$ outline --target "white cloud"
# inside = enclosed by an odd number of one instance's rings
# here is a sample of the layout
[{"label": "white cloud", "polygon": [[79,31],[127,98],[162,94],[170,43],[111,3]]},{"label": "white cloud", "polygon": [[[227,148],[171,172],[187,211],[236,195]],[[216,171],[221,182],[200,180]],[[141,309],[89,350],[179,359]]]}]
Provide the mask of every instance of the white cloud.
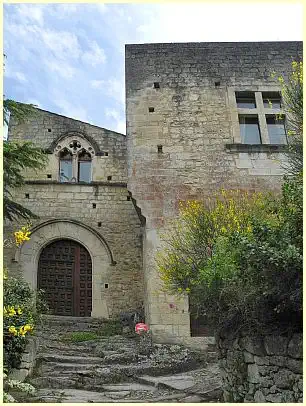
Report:
[{"label": "white cloud", "polygon": [[60,109],[60,114],[62,114],[71,118],[78,120],[87,122],[91,122],[89,118],[88,113],[84,107],[76,105],[71,103],[67,100],[61,97],[60,97],[53,99],[53,101]]},{"label": "white cloud", "polygon": [[22,72],[15,72],[15,76],[18,81],[23,82],[27,82],[27,80],[25,76]]},{"label": "white cloud", "polygon": [[92,80],[91,79],[90,84],[92,88],[101,90],[103,93],[111,97],[116,100],[116,101],[122,105],[125,105],[125,94],[124,79],[123,77],[121,81],[113,77],[112,78],[105,80]]},{"label": "white cloud", "polygon": [[41,30],[40,34],[45,46],[51,50],[57,58],[65,59],[69,58],[76,59],[81,55],[81,51],[77,36],[74,34],[67,31],[43,30]]},{"label": "white cloud", "polygon": [[67,17],[77,12],[78,10],[77,4],[69,3],[61,3],[63,4],[58,4],[54,5],[55,7],[54,14],[56,14],[57,18],[61,18],[62,19]]},{"label": "white cloud", "polygon": [[61,61],[59,58],[58,60],[50,58],[48,60],[47,58],[43,60],[44,64],[49,71],[56,73],[60,76],[65,79],[71,79],[75,76],[76,72],[76,69],[67,62],[65,61]]},{"label": "white cloud", "polygon": [[107,6],[105,5],[107,4],[102,3],[99,3],[95,4],[96,9],[102,14],[104,14],[109,10]]},{"label": "white cloud", "polygon": [[126,134],[126,124],[125,120],[119,120],[116,125],[115,130],[117,132],[124,134]]},{"label": "white cloud", "polygon": [[25,20],[29,22],[33,22],[41,26],[43,26],[44,22],[43,10],[41,6],[37,5],[22,4],[17,7],[17,11],[21,17],[23,21]]},{"label": "white cloud", "polygon": [[150,30],[150,26],[148,25],[142,25],[138,26],[136,30],[137,30],[137,32],[145,33],[149,31]]},{"label": "white cloud", "polygon": [[118,121],[120,118],[120,114],[117,110],[108,108],[106,108],[105,111],[105,115],[108,117],[110,117]]},{"label": "white cloud", "polygon": [[91,87],[95,89],[98,89],[102,87],[105,81],[103,80],[91,80],[90,83]]},{"label": "white cloud", "polygon": [[90,50],[83,53],[82,55],[82,59],[84,62],[89,64],[93,66],[97,66],[97,65],[105,63],[106,59],[106,56],[104,50],[98,45],[96,41],[93,41],[90,45]]},{"label": "white cloud", "polygon": [[6,63],[4,71],[4,76],[8,78],[14,79],[20,82],[20,83],[24,83],[28,82],[27,78],[26,77],[22,72],[14,70],[10,65]]},{"label": "white cloud", "polygon": [[161,4],[156,7],[146,9],[147,17],[143,18],[144,24],[139,24],[137,30],[142,36],[139,42],[195,42],[200,41],[204,42],[231,41],[262,41],[285,40],[302,40],[302,29],[303,5],[297,4],[279,3],[276,7],[275,3],[219,3],[215,3],[167,3]]},{"label": "white cloud", "polygon": [[114,131],[125,134],[126,132],[126,122],[124,119],[124,115],[122,114],[120,114],[120,112],[114,109],[110,108],[106,108],[105,111],[105,116],[111,118],[114,122],[114,126],[111,127],[114,128]]}]

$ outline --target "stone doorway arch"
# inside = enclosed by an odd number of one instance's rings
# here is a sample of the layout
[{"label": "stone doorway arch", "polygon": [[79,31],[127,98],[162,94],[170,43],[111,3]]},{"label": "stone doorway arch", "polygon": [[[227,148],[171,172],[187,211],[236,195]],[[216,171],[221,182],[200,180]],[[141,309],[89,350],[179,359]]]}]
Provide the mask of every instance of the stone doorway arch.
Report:
[{"label": "stone doorway arch", "polygon": [[24,278],[35,291],[38,288],[37,283],[37,277],[40,254],[47,245],[57,240],[72,240],[84,246],[90,255],[92,262],[92,308],[91,317],[98,317],[109,318],[108,301],[108,296],[106,286],[113,267],[116,263],[113,259],[111,251],[107,243],[104,239],[97,231],[86,225],[80,222],[68,219],[66,220],[62,219],[60,220],[50,220],[34,227],[31,231],[32,232],[30,240],[24,243],[17,252],[15,259],[20,265],[20,270]]}]

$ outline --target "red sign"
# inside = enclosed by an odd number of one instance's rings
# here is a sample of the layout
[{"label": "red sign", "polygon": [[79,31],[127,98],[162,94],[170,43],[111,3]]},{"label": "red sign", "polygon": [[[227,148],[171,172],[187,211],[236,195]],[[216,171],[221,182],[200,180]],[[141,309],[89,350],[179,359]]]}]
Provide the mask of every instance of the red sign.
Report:
[{"label": "red sign", "polygon": [[147,332],[149,329],[148,325],[144,323],[137,323],[135,327],[135,332],[138,334],[140,334],[144,332]]}]

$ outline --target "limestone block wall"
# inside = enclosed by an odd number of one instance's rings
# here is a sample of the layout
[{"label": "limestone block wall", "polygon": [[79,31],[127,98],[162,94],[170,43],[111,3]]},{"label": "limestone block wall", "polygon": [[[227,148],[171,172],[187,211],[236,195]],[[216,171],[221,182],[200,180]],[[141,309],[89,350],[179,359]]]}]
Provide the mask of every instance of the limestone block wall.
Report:
[{"label": "limestone block wall", "polygon": [[156,271],[155,256],[161,245],[160,234],[168,228],[169,221],[177,215],[179,201],[205,198],[217,189],[280,190],[282,175],[283,146],[261,145],[255,147],[241,144],[237,106],[233,97],[235,91],[278,91],[277,82],[271,76],[272,70],[286,75],[292,60],[302,57],[302,44],[297,42],[264,42],[260,43],[198,43],[126,45],[126,92],[128,179],[128,187],[146,219],[146,226],[144,248],[145,285],[147,302],[146,309],[152,329],[159,334],[189,336],[188,304],[186,299],[169,297],[160,291],[160,282]]},{"label": "limestone block wall", "polygon": [[[13,191],[13,199],[33,211],[40,218],[32,222],[33,229],[40,227],[38,231],[33,232],[32,239],[35,243],[25,243],[20,253],[13,247],[5,249],[5,264],[11,272],[26,274],[28,280],[34,288],[36,287],[37,257],[43,245],[56,238],[60,239],[64,236],[70,236],[85,246],[92,257],[93,265],[93,298],[100,309],[93,306],[94,316],[104,315],[111,317],[121,312],[137,308],[141,305],[144,299],[142,261],[142,226],[126,187],[126,157],[125,136],[65,117],[38,110],[38,112],[25,123],[18,125],[13,120],[10,124],[9,133],[9,140],[33,141],[38,146],[49,150],[49,163],[46,169],[35,174],[26,174],[27,181],[24,187]],[[95,151],[93,162],[94,176],[93,183],[58,183],[58,159],[54,156],[52,148],[66,135],[70,137],[79,136],[91,145]],[[16,224],[5,224],[5,236],[10,236],[22,224],[21,220]],[[102,243],[100,250],[99,238],[105,241],[112,256],[112,261],[108,258]],[[57,220],[52,226],[42,226],[52,220]],[[106,175],[111,175],[112,179],[108,181]],[[108,151],[108,155],[98,155],[104,153]],[[51,173],[52,179],[46,176]],[[62,220],[69,221],[63,224]]]},{"label": "limestone block wall", "polygon": [[303,402],[303,381],[302,377],[303,369],[303,340],[301,334],[294,334],[290,336],[280,336],[272,335],[259,337],[245,336],[234,339],[223,339],[218,341],[218,347],[220,359],[220,365],[223,383],[224,402],[257,402],[262,403],[267,402],[278,403],[282,402],[286,403]]}]

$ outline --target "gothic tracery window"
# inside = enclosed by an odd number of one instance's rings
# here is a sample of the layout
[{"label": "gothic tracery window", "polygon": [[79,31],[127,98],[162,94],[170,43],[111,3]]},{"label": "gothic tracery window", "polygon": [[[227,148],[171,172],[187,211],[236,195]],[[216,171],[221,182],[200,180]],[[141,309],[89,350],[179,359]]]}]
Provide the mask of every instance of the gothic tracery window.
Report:
[{"label": "gothic tracery window", "polygon": [[58,156],[59,162],[59,180],[61,183],[68,182],[81,182],[90,183],[92,176],[92,158],[94,154],[93,148],[86,141],[78,140],[70,137],[56,147],[56,156]]}]

